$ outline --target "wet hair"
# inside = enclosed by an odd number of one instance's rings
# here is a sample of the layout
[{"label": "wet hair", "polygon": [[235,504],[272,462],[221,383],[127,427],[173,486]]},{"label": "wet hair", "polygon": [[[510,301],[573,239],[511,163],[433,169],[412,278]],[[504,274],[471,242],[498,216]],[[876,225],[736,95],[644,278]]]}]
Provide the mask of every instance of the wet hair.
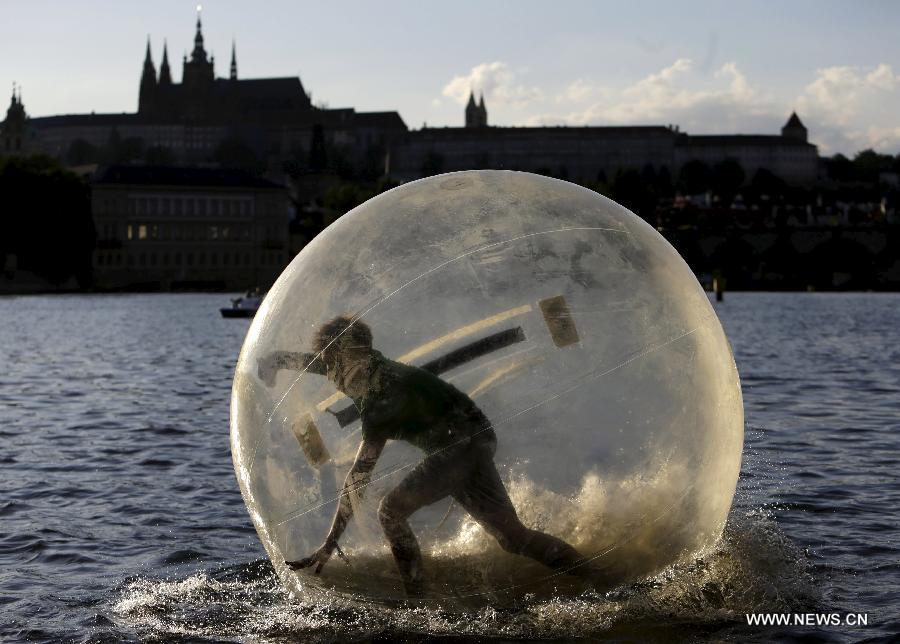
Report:
[{"label": "wet hair", "polygon": [[350,348],[357,349],[361,348],[372,349],[372,333],[370,327],[364,323],[348,315],[342,315],[334,318],[320,327],[314,341],[314,349],[316,353],[322,353],[323,359],[327,362],[331,362],[336,350]]}]

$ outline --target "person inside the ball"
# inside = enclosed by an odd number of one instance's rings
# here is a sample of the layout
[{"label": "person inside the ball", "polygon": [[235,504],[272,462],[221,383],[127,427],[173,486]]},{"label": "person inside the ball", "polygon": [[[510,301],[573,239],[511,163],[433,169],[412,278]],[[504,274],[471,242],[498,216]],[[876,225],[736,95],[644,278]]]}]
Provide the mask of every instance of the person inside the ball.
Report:
[{"label": "person inside the ball", "polygon": [[353,513],[351,494],[363,495],[371,474],[388,440],[403,440],[421,449],[427,456],[379,502],[378,517],[409,596],[421,595],[425,586],[420,548],[407,519],[419,509],[451,496],[508,552],[527,556],[557,571],[592,579],[593,567],[574,547],[554,536],[526,527],[520,520],[493,461],[498,441],[491,423],[470,397],[426,370],[391,360],[373,348],[372,330],[365,324],[348,316],[338,316],[321,327],[314,341],[315,354],[275,351],[258,362],[259,376],[271,386],[278,369],[303,370],[325,376],[357,405],[362,423],[362,438],[354,462],[345,479],[331,528],[320,547],[306,558],[284,562],[294,570],[313,567],[318,574],[335,551],[343,557],[338,543]]}]

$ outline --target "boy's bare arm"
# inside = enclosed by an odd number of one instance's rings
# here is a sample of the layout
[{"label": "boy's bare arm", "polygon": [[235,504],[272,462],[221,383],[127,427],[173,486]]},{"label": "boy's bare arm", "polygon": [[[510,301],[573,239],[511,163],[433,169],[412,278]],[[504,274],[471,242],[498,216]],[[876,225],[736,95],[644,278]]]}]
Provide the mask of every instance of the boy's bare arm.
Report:
[{"label": "boy's bare arm", "polygon": [[310,556],[297,561],[286,561],[287,565],[294,569],[301,569],[316,565],[315,574],[320,572],[335,550],[343,557],[343,553],[338,546],[338,542],[353,514],[353,507],[351,494],[361,498],[371,479],[371,474],[387,441],[383,439],[376,440],[366,439],[361,442],[353,464],[345,479],[331,528],[322,545]]}]

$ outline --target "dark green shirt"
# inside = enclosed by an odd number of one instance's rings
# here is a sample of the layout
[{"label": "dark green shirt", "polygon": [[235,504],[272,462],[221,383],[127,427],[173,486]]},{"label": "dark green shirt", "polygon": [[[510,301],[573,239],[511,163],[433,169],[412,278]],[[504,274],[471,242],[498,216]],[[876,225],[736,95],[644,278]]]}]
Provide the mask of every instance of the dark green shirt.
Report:
[{"label": "dark green shirt", "polygon": [[425,451],[429,451],[464,442],[472,436],[481,435],[486,438],[494,433],[488,420],[469,397],[455,387],[426,370],[387,359],[379,352],[375,351],[369,366],[369,389],[365,395],[354,399],[362,418],[362,435],[364,439],[386,439],[407,441]]}]

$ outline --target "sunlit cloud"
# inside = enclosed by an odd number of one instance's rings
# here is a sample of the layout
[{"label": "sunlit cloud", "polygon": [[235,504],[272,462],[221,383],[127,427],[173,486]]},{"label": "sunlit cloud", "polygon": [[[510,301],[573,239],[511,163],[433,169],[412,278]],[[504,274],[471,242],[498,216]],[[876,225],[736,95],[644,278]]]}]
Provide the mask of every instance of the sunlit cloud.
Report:
[{"label": "sunlit cloud", "polygon": [[856,151],[870,147],[896,153],[900,147],[900,129],[896,125],[896,115],[900,109],[900,78],[888,64],[882,63],[871,67],[851,66],[835,66],[818,69],[814,78],[795,101],[797,106],[818,129],[814,136],[822,141],[822,149],[826,152],[841,150]]},{"label": "sunlit cloud", "polygon": [[735,61],[725,62],[713,70],[704,70],[691,59],[681,57],[633,82],[618,86],[597,84],[585,78],[561,79],[556,89],[531,85],[523,72],[516,72],[503,62],[483,63],[454,78],[443,87],[443,96],[463,105],[472,91],[484,91],[493,120],[532,126],[567,125],[676,125],[688,133],[749,133],[778,134],[792,111],[797,112],[809,130],[809,141],[819,146],[821,154],[832,154],[840,150],[850,154],[869,147],[893,153],[900,151],[900,130],[894,115],[900,112],[900,76],[886,63],[866,67],[836,66],[817,70],[808,84],[795,96],[778,96],[761,81],[749,78]]},{"label": "sunlit cloud", "polygon": [[588,88],[577,80],[562,93],[560,103],[575,103],[577,98],[589,96],[598,98],[587,106],[562,114],[546,114],[533,116],[528,120],[533,124],[607,125],[652,124],[677,124],[686,130],[727,132],[738,126],[770,127],[787,116],[782,113],[775,117],[771,98],[751,85],[735,63],[730,62],[723,65],[711,75],[698,72],[690,59],[680,58],[668,66],[622,88],[596,87]]},{"label": "sunlit cloud", "polygon": [[450,98],[460,104],[464,104],[473,90],[477,95],[483,92],[486,99],[493,105],[506,105],[521,108],[543,98],[543,93],[539,88],[528,85],[520,80],[520,74],[513,70],[504,62],[497,61],[476,65],[466,74],[456,76],[445,85],[442,91],[443,96]]}]

